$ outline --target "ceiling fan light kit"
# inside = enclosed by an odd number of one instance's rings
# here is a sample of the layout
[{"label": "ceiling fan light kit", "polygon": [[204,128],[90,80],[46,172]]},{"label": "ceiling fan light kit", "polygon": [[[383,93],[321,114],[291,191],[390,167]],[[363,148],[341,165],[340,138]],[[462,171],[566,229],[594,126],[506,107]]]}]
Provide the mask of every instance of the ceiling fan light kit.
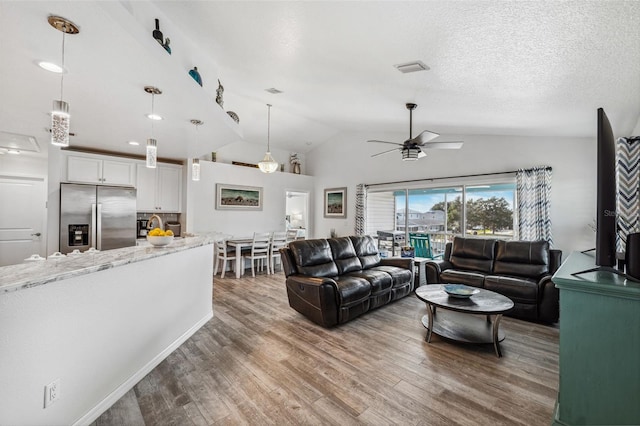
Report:
[{"label": "ceiling fan light kit", "polygon": [[390,144],[399,146],[400,147],[371,155],[374,157],[396,151],[401,151],[403,161],[414,161],[427,156],[422,149],[459,149],[463,146],[463,141],[441,142],[432,142],[433,139],[440,137],[438,133],[433,132],[426,130],[422,132],[414,138],[412,135],[412,112],[417,108],[417,104],[413,103],[406,103],[405,106],[410,111],[409,132],[409,138],[402,143],[376,140],[369,140],[366,142],[383,143]]}]

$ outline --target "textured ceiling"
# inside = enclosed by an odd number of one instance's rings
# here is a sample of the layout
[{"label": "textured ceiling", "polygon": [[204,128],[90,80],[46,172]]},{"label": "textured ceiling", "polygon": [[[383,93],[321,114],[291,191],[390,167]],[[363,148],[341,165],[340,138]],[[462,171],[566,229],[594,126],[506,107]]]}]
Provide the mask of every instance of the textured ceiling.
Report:
[{"label": "textured ceiling", "polygon": [[[484,134],[589,137],[595,135],[595,110],[604,106],[617,134],[629,134],[640,117],[640,1],[560,1],[287,2],[159,1],[151,2],[0,2],[0,46],[5,53],[0,69],[2,98],[0,130],[24,134],[35,124],[23,115],[44,119],[57,90],[57,79],[32,64],[47,52],[59,53],[60,37],[45,22],[49,13],[67,15],[83,28],[77,40],[68,40],[69,75],[66,79],[74,121],[82,144],[104,146],[106,133],[119,150],[126,150],[124,139],[147,137],[145,84],[162,84],[168,90],[164,107],[171,119],[155,127],[158,140],[194,139],[188,118],[207,110],[219,77],[225,88],[225,109],[236,111],[240,118],[240,128],[204,129],[201,136],[222,145],[242,137],[249,142],[264,144],[266,137],[266,103],[272,103],[271,145],[306,152],[342,131],[365,132],[371,139],[388,132],[408,133],[408,114],[403,105],[410,101],[420,105],[414,114],[414,130],[428,129],[444,135]],[[156,47],[137,39],[149,36],[154,17],[161,17],[161,28],[172,40],[173,56],[155,58],[165,52],[145,53]],[[205,88],[195,88],[191,81],[175,82],[175,71],[195,65],[201,70]],[[432,70],[402,75],[392,65],[414,60],[424,61]],[[263,90],[273,87],[284,91],[276,96]],[[189,148],[176,149],[170,155],[186,155]],[[218,115],[204,118],[205,122],[220,122]],[[118,118],[105,122],[104,111]]]}]

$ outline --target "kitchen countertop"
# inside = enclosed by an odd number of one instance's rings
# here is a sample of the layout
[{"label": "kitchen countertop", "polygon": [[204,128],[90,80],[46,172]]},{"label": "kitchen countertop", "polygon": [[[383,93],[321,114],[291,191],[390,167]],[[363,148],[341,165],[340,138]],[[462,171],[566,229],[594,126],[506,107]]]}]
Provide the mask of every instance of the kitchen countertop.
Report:
[{"label": "kitchen countertop", "polygon": [[141,245],[92,253],[84,253],[77,255],[70,255],[59,258],[51,258],[44,260],[0,267],[0,294],[21,290],[53,282],[84,275],[153,258],[170,254],[213,243],[213,239],[209,235],[197,236],[174,239],[172,243],[164,247],[155,247],[145,243]]}]

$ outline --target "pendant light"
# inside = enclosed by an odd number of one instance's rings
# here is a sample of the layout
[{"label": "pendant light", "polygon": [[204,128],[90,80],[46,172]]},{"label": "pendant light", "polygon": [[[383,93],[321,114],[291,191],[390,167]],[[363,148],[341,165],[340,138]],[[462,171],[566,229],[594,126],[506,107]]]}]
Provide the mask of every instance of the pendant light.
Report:
[{"label": "pendant light", "polygon": [[[200,179],[200,173],[201,169],[199,158],[193,158],[192,161],[192,180],[195,181],[199,181]],[[201,120],[193,119],[192,118],[191,123],[195,126],[196,130],[196,144],[198,141],[198,126],[204,124]]]},{"label": "pendant light", "polygon": [[75,34],[79,33],[79,27],[67,19],[57,16],[48,16],[48,23],[57,30],[62,32],[62,68],[60,88],[60,100],[53,100],[53,108],[51,112],[51,144],[57,146],[65,147],[69,146],[70,116],[68,103],[63,100],[65,53],[65,38],[66,34]]},{"label": "pendant light", "polygon": [[278,167],[278,163],[272,158],[270,151],[270,114],[271,104],[267,104],[268,108],[268,136],[267,140],[268,144],[267,151],[262,161],[259,162],[258,165],[261,171],[265,173],[272,173],[276,171]]},{"label": "pendant light", "polygon": [[[153,125],[154,119],[150,118],[151,120],[151,137],[147,139],[146,152],[146,168],[156,168],[157,160],[157,141],[153,137]],[[145,86],[144,89],[145,92],[151,94],[152,98],[151,103],[151,112],[150,116],[155,116],[154,111],[154,101],[155,95],[163,94],[161,90],[155,87],[151,86]]]}]

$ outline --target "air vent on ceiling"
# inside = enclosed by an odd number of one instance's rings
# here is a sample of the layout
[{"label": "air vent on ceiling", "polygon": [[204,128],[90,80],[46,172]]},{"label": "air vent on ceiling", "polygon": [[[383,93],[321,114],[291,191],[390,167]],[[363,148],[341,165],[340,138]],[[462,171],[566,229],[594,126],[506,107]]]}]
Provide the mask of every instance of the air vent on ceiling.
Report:
[{"label": "air vent on ceiling", "polygon": [[283,93],[282,91],[275,88],[269,88],[264,90],[272,94],[279,94]]},{"label": "air vent on ceiling", "polygon": [[408,73],[429,70],[430,68],[421,61],[413,61],[411,62],[394,65],[400,72],[404,73]]},{"label": "air vent on ceiling", "polygon": [[40,148],[35,137],[31,136],[12,133],[0,131],[0,148],[11,150],[18,150],[22,152],[40,152]]}]

